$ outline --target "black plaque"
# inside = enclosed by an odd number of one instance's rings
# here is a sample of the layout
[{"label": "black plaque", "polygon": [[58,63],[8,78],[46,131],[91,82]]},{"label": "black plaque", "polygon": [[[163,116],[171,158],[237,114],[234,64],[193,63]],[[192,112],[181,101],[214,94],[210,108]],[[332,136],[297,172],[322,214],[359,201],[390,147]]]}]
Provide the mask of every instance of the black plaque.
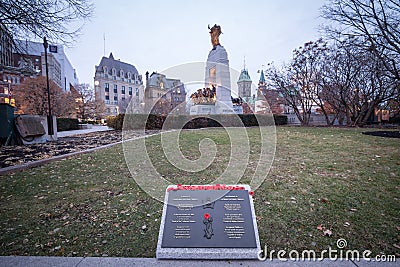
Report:
[{"label": "black plaque", "polygon": [[[256,240],[250,203],[249,195],[249,191],[245,190],[179,190],[175,191],[170,191],[168,197],[168,203],[166,212],[163,236],[161,246],[163,248],[257,248]],[[224,194],[222,198],[220,194]]]}]

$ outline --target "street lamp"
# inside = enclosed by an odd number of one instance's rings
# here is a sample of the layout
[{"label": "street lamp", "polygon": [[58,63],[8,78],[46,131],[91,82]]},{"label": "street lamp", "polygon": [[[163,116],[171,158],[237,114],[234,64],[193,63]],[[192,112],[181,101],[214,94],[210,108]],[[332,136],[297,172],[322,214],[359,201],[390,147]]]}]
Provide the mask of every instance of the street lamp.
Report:
[{"label": "street lamp", "polygon": [[48,99],[48,115],[47,119],[48,125],[48,135],[52,135],[54,134],[53,121],[51,107],[50,94],[49,79],[48,70],[47,51],[48,45],[46,37],[44,37],[43,40],[44,41],[43,43],[45,54],[45,58],[46,76],[47,87]]}]

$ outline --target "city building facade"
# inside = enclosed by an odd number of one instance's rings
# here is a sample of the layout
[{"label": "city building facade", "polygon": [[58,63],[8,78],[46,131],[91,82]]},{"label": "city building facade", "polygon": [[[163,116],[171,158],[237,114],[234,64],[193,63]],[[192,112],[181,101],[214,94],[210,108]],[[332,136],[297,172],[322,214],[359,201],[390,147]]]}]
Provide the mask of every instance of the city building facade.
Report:
[{"label": "city building facade", "polygon": [[4,26],[0,25],[0,103],[6,103],[15,106],[15,101],[13,97],[13,93],[16,88],[25,78],[34,77],[37,75],[37,72],[27,64],[22,64],[14,65],[13,56],[13,49],[14,41],[11,34]]},{"label": "city building facade", "polygon": [[123,62],[119,60],[115,60],[112,53],[110,53],[109,57],[102,57],[99,65],[95,67],[94,87],[95,87],[96,96],[105,102],[106,107],[105,116],[115,115],[127,112],[126,108],[130,108],[129,113],[139,113],[143,107],[144,89],[142,77],[138,72],[135,66],[128,63]]},{"label": "city building facade", "polygon": [[[64,51],[64,47],[61,45],[49,45],[48,51],[49,78],[61,87],[63,91],[68,92],[70,91],[72,86],[79,84],[79,81],[76,72]],[[45,67],[45,56],[43,43],[28,41],[16,40],[16,45],[17,49],[15,49],[13,59],[13,65],[16,66],[23,64],[28,64],[37,71],[39,75],[46,76]]]},{"label": "city building facade", "polygon": [[[146,74],[145,103],[146,112],[156,113],[157,114],[167,114],[173,110],[177,113],[185,113],[186,112],[184,107],[177,107],[181,104],[186,102],[186,97],[187,93],[183,84],[180,79],[167,78],[164,74],[153,72],[150,76],[147,71]],[[174,109],[180,109],[180,111]]]},{"label": "city building facade", "polygon": [[241,72],[239,78],[237,82],[238,90],[238,95],[242,100],[243,113],[246,114],[250,113],[254,113],[255,103],[255,97],[254,93],[252,96],[252,81],[247,69],[244,67]]}]

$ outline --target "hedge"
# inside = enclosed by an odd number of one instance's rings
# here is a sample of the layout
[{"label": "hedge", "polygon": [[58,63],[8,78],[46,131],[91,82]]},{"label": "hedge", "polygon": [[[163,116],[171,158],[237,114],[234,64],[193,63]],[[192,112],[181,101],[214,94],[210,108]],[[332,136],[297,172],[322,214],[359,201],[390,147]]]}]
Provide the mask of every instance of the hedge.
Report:
[{"label": "hedge", "polygon": [[58,132],[71,130],[75,130],[79,129],[79,123],[78,119],[66,118],[57,118],[57,130]]},{"label": "hedge", "polygon": [[120,114],[116,116],[110,116],[106,118],[107,126],[117,130],[122,130],[125,118],[125,129],[135,129],[158,130],[163,128],[164,123],[166,123],[164,127],[166,129],[193,129],[211,127],[243,127],[241,126],[250,127],[255,126],[282,125],[287,124],[287,116],[274,114],[273,118],[269,115],[248,114],[230,115],[211,115],[207,117],[199,115],[171,115],[167,116],[163,115],[147,114],[129,114],[125,116],[125,114]]}]

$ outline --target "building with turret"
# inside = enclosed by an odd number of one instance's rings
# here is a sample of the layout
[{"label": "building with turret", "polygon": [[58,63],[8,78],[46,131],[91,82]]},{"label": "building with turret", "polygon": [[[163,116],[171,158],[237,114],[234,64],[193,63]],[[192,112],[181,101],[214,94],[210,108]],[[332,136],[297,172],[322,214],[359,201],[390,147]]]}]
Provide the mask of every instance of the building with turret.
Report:
[{"label": "building with turret", "polygon": [[[160,73],[154,72],[150,75],[147,71],[146,74],[145,103],[145,111],[157,114],[167,114],[178,107],[178,106],[186,101],[186,96],[187,94],[183,83],[178,79],[169,78],[164,75]],[[180,113],[185,113],[185,108],[181,107]],[[175,110],[175,112],[180,112]]]},{"label": "building with turret", "polygon": [[255,109],[257,113],[266,113],[281,114],[285,112],[285,106],[286,101],[282,95],[278,90],[268,87],[266,83],[265,75],[263,70],[260,71],[260,76],[258,84],[257,97]]},{"label": "building with turret", "polygon": [[238,90],[238,97],[242,99],[243,114],[244,113],[254,113],[255,97],[255,95],[252,95],[252,81],[247,69],[246,70],[245,65],[241,72],[239,78],[237,82]]},{"label": "building with turret", "polygon": [[144,96],[144,88],[142,79],[142,75],[139,74],[135,66],[115,59],[112,53],[110,53],[109,57],[102,57],[99,65],[95,67],[94,85],[97,97],[104,101],[106,107],[105,116],[116,115],[120,113],[125,113],[130,103],[130,113],[139,113],[141,110],[141,106]]},{"label": "building with turret", "polygon": [[237,82],[238,88],[238,96],[242,98],[242,99],[246,98],[251,97],[251,89],[252,81],[249,74],[247,69],[243,69],[240,74],[239,78]]}]

